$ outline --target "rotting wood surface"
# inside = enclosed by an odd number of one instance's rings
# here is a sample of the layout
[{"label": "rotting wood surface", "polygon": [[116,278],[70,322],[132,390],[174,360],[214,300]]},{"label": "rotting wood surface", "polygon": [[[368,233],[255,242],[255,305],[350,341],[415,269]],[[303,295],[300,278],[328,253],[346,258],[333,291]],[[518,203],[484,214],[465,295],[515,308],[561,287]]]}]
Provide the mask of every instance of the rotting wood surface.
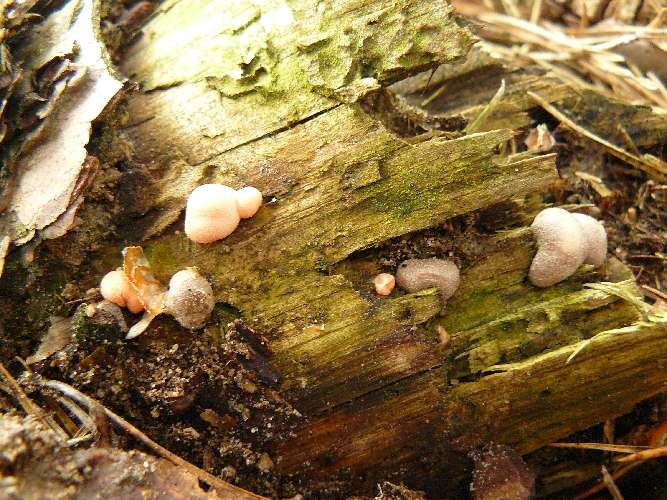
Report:
[{"label": "rotting wood surface", "polygon": [[[664,358],[651,360],[652,352],[664,352],[667,331],[658,323],[633,327],[624,335],[601,334],[570,364],[564,364],[577,342],[599,333],[633,323],[639,317],[631,305],[598,291],[581,289],[582,282],[611,278],[588,273],[546,290],[536,290],[524,282],[533,246],[527,231],[497,238],[463,270],[463,286],[443,311],[436,292],[400,295],[384,300],[369,294],[369,278],[381,266],[354,267],[355,252],[523,194],[544,190],[556,177],[552,155],[507,158],[495,151],[513,136],[505,126],[522,127],[531,121],[525,109],[534,107],[524,89],[547,90],[550,101],[573,94],[567,86],[519,74],[510,86],[512,115],[494,115],[483,132],[450,140],[437,135],[407,140],[397,137],[343,96],[357,96],[416,71],[463,55],[470,36],[452,23],[445,2],[383,2],[342,2],[316,13],[316,3],[300,2],[287,35],[279,31],[267,35],[281,60],[243,38],[258,30],[271,9],[248,10],[242,1],[234,6],[250,20],[202,43],[201,34],[178,40],[166,27],[183,22],[195,33],[209,28],[201,17],[216,2],[201,2],[185,20],[179,12],[184,2],[168,2],[147,26],[144,38],[132,48],[124,67],[152,92],[131,97],[129,134],[135,144],[138,159],[153,163],[162,173],[151,208],[166,207],[146,228],[146,235],[157,234],[175,220],[190,189],[203,181],[254,185],[276,200],[223,242],[205,247],[189,244],[170,227],[147,245],[147,251],[168,255],[165,275],[185,265],[197,265],[213,278],[218,299],[236,307],[269,337],[274,363],[284,375],[284,389],[297,408],[311,419],[295,442],[280,444],[279,469],[292,472],[306,462],[325,475],[349,467],[356,472],[394,466],[425,453],[438,441],[437,449],[464,449],[485,439],[506,442],[525,452],[620,412],[664,387]],[[235,58],[248,51],[249,74],[234,81]],[[440,351],[435,326],[445,327],[453,342]],[[221,68],[203,58],[205,45],[231,68]],[[422,51],[410,58],[396,52],[426,35],[431,38],[406,52]],[[377,40],[393,36],[386,53],[374,52]],[[622,338],[624,354],[602,362]],[[286,15],[284,4],[274,3],[275,15]],[[646,331],[644,339],[631,335],[633,328]],[[596,405],[589,402],[601,393],[609,395]],[[475,109],[460,112],[464,119],[474,117]],[[372,85],[362,71],[370,65]],[[486,374],[500,363],[502,373]],[[621,280],[621,286],[633,290],[633,283]]]},{"label": "rotting wood surface", "polygon": [[[123,71],[143,84],[143,91],[129,97],[124,130],[136,152],[132,161],[150,173],[136,192],[137,211],[147,215],[124,234],[143,246],[158,276],[166,276],[194,264],[210,278],[218,301],[231,305],[268,338],[273,355],[269,360],[283,375],[282,391],[307,419],[294,441],[276,444],[277,468],[282,472],[305,471],[312,476],[328,477],[345,469],[377,476],[424,456],[450,468],[454,477],[463,468],[466,449],[486,440],[509,443],[523,453],[627,410],[636,402],[665,389],[666,377],[667,328],[661,316],[639,321],[639,312],[618,297],[582,287],[584,283],[605,280],[632,294],[637,294],[626,270],[613,262],[599,274],[586,269],[560,285],[539,291],[525,282],[534,243],[525,227],[479,238],[485,252],[456,254],[463,264],[461,288],[444,309],[435,290],[380,299],[371,293],[369,278],[382,267],[373,258],[373,249],[395,238],[441,225],[450,219],[544,190],[557,177],[554,155],[504,153],[515,128],[528,125],[533,102],[517,97],[520,123],[491,117],[484,132],[458,137],[435,133],[407,139],[395,135],[357,103],[362,97],[406,76],[464,56],[472,40],[469,32],[455,23],[445,2],[414,1],[268,2],[260,7],[248,1],[223,2],[229,16],[215,16],[223,1],[164,1],[126,57]],[[189,243],[180,231],[179,217],[191,188],[205,182],[257,186],[271,201],[225,241],[205,246]],[[106,248],[92,267],[100,276],[117,264],[119,248]],[[574,94],[568,87],[556,86],[545,98],[555,101]],[[436,326],[446,328],[452,343],[441,350]],[[596,336],[569,364],[565,362],[581,341]],[[512,205],[528,218],[534,206]],[[532,90],[544,82],[525,79],[521,83]]]}]

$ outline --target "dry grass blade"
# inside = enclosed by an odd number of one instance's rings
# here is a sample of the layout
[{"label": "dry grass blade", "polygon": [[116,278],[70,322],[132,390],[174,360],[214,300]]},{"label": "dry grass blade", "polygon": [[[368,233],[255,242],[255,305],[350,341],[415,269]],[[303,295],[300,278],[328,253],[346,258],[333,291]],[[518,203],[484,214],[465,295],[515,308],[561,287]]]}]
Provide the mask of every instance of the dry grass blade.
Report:
[{"label": "dry grass blade", "polygon": [[[606,488],[606,484],[604,480],[587,490],[575,496],[572,500],[582,500],[590,497],[596,494]],[[619,468],[610,474],[613,480],[617,480],[628,472],[633,469],[638,465],[640,465],[640,461],[635,463],[631,463]]]},{"label": "dry grass blade", "polygon": [[667,293],[647,285],[641,285],[641,288],[653,295],[663,300],[667,301]]},{"label": "dry grass blade", "polygon": [[52,417],[48,415],[36,404],[28,397],[18,383],[0,361],[0,373],[7,383],[10,390],[21,406],[26,413],[42,421],[48,427],[53,430],[57,437],[62,442],[66,442],[69,438],[68,434],[58,425]]},{"label": "dry grass blade", "polygon": [[501,3],[505,11],[506,12],[510,15],[514,17],[520,17],[520,10],[518,6],[516,5],[515,0],[501,0]]},{"label": "dry grass blade", "polygon": [[76,423],[57,401],[57,398],[47,396],[43,398],[46,405],[50,411],[52,416],[56,419],[58,423],[70,436],[74,436],[79,431],[79,427]]},{"label": "dry grass blade", "polygon": [[625,445],[620,445],[601,443],[563,443],[559,442],[549,444],[550,447],[562,448],[581,449],[596,450],[601,451],[633,454],[639,451],[643,451],[646,447],[642,447]]},{"label": "dry grass blade", "polygon": [[657,28],[667,23],[667,7],[662,7],[664,8],[660,8],[655,17],[648,25],[649,28]]},{"label": "dry grass blade", "polygon": [[109,419],[115,424],[143,443],[160,456],[185,469],[199,479],[213,487],[222,498],[233,500],[268,500],[264,497],[254,494],[228,483],[195,466],[166,449],[151,439],[138,429],[121,417],[105,407],[98,402],[69,385],[59,381],[47,380],[35,376],[35,381],[41,386],[54,390],[88,408],[101,407]]},{"label": "dry grass blade", "polygon": [[488,103],[480,112],[471,123],[468,124],[465,130],[467,134],[478,132],[488,116],[495,109],[502,99],[504,95],[506,87],[505,80],[503,79],[497,92]]},{"label": "dry grass blade", "polygon": [[542,8],[542,0],[533,0],[531,8],[530,22],[534,24],[538,23],[541,16]]},{"label": "dry grass blade", "polygon": [[644,157],[636,156],[613,144],[580,126],[565,115],[540,96],[528,90],[528,94],[546,111],[572,130],[604,147],[610,154],[627,163],[664,182],[667,182],[667,164],[656,158],[655,160],[648,160]]},{"label": "dry grass blade", "polygon": [[434,100],[444,93],[447,88],[447,82],[444,83],[428,97],[419,104],[423,107],[427,106],[429,104]]},{"label": "dry grass blade", "polygon": [[614,195],[613,191],[607,187],[602,179],[586,172],[574,171],[575,176],[587,182],[602,198],[609,197]]},{"label": "dry grass blade", "polygon": [[606,467],[603,465],[601,468],[603,477],[603,481],[609,491],[610,494],[614,500],[623,500],[623,496],[615,483],[614,479],[609,473]]},{"label": "dry grass blade", "polygon": [[540,18],[538,10],[540,2],[534,1],[530,21],[494,12],[469,12],[484,24],[486,38],[497,44],[484,44],[485,50],[506,55],[509,50],[513,59],[520,59],[549,68],[553,73],[564,81],[579,85],[584,82],[584,87],[594,87],[604,92],[631,102],[639,102],[651,104],[656,112],[667,113],[667,95],[663,83],[649,72],[644,73],[635,66],[633,60],[620,53],[620,48],[632,43],[663,44],[667,41],[667,30],[658,25],[646,27],[618,24],[608,24],[604,26],[582,26],[574,28],[546,22],[538,24]]},{"label": "dry grass blade", "polygon": [[59,396],[57,398],[59,403],[62,405],[80,421],[81,425],[74,434],[73,439],[70,439],[68,443],[71,444],[77,443],[85,439],[95,438],[97,432],[96,427],[90,415],[70,399],[65,397]]},{"label": "dry grass blade", "polygon": [[575,349],[566,360],[565,364],[569,364],[573,359],[589,345],[593,337],[591,337],[580,342]]},{"label": "dry grass blade", "polygon": [[640,156],[641,154],[636,146],[636,145],[631,137],[628,133],[626,129],[619,122],[617,125],[617,129],[621,134],[629,147],[636,156]]},{"label": "dry grass blade", "polygon": [[608,282],[600,282],[596,283],[590,283],[583,285],[588,288],[600,291],[609,295],[615,296],[633,305],[644,318],[648,317],[651,311],[651,306],[645,302],[638,296],[628,292],[628,290],[620,286],[616,283]]}]

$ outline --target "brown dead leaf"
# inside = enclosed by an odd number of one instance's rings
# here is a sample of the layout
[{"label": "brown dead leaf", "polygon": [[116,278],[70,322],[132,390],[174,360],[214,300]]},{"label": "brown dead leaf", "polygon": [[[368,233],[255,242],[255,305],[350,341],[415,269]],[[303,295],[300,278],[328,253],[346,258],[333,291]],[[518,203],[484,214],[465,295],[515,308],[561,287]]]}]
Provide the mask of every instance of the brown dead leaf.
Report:
[{"label": "brown dead leaf", "polygon": [[33,355],[29,356],[26,360],[29,365],[43,360],[55,353],[65,348],[71,339],[71,318],[54,316],[50,318],[51,324],[45,336],[42,340],[37,350]]},{"label": "brown dead leaf", "polygon": [[154,318],[164,311],[164,303],[166,292],[166,287],[154,277],[150,265],[143,252],[142,247],[136,246],[123,248],[123,259],[124,257],[123,269],[145,309],[145,313],[140,321],[131,327],[126,337],[128,339],[132,339],[144,332]]},{"label": "brown dead leaf", "polygon": [[155,315],[159,314],[163,309],[164,295],[166,292],[166,287],[154,276],[149,263],[144,254],[142,247],[137,246],[123,248],[123,269],[128,278],[135,289],[145,309]]}]

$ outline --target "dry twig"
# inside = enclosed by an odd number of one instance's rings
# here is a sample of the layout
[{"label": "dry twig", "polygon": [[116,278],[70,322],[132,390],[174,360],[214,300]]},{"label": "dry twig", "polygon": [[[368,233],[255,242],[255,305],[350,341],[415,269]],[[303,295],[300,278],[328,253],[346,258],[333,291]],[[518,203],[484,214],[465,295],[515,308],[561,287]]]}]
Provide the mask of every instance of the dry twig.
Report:
[{"label": "dry twig", "polygon": [[468,135],[479,131],[486,119],[501,101],[504,95],[506,86],[504,78],[497,92],[471,123],[468,124],[465,131]]},{"label": "dry twig", "polygon": [[25,412],[30,415],[43,422],[49,428],[53,430],[57,438],[62,442],[66,442],[69,437],[65,431],[59,426],[51,416],[47,414],[27,396],[18,383],[1,362],[0,364],[0,373],[7,383],[10,390]]},{"label": "dry twig", "polygon": [[662,446],[662,447],[646,449],[621,458],[616,459],[620,462],[632,462],[643,461],[667,456],[667,446]]},{"label": "dry twig", "polygon": [[560,121],[569,128],[581,135],[597,143],[607,150],[610,154],[627,163],[662,181],[667,181],[667,164],[655,157],[637,156],[628,152],[580,126],[540,96],[532,92],[528,91],[528,93],[543,109]]},{"label": "dry twig", "polygon": [[147,446],[160,456],[185,469],[199,479],[207,483],[226,499],[235,500],[267,500],[266,498],[249,492],[224,481],[199,468],[176,455],[152,440],[137,428],[121,417],[98,402],[69,385],[59,381],[45,380],[35,375],[35,380],[40,386],[54,390],[83,405],[89,409],[96,407],[102,408],[107,417],[116,425]]}]

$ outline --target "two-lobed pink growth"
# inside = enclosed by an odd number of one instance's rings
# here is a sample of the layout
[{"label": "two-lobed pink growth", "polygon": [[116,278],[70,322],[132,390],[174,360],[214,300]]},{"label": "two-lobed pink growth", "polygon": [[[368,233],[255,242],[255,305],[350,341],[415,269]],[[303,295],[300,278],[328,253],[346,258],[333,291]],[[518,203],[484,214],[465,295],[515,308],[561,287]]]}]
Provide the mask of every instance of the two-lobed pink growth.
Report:
[{"label": "two-lobed pink growth", "polygon": [[254,187],[245,187],[237,191],[227,186],[219,184],[204,184],[194,189],[187,200],[185,220],[185,232],[189,239],[198,243],[210,243],[228,237],[238,226],[241,218],[250,218],[258,211],[262,204],[262,193]]},{"label": "two-lobed pink growth", "polygon": [[103,278],[100,284],[100,292],[103,298],[121,307],[127,307],[133,313],[138,313],[144,310],[144,306],[127,276],[123,270],[119,269],[108,273]]},{"label": "two-lobed pink growth", "polygon": [[538,250],[531,264],[529,272],[529,280],[537,287],[547,287],[564,280],[576,272],[579,267],[585,263],[599,267],[604,263],[607,251],[607,236],[604,228],[598,220],[583,214],[573,214],[561,208],[547,208],[539,213],[534,220],[531,227],[537,242]]}]

